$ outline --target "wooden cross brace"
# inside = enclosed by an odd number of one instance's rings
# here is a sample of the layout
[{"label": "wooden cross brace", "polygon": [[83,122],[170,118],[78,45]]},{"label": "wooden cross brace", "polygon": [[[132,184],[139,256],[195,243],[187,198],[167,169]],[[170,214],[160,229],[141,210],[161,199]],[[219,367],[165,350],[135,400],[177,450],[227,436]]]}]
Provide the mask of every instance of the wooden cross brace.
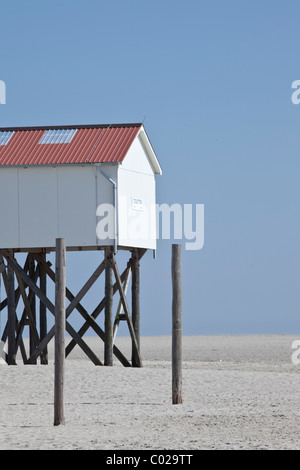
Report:
[{"label": "wooden cross brace", "polygon": [[[4,265],[3,256],[6,260],[8,267],[16,276],[18,287],[10,293],[11,297],[14,298],[13,313],[15,328],[14,348],[10,362],[14,364],[18,347],[20,348],[24,363],[33,364],[40,355],[42,363],[46,364],[46,349],[49,342],[53,337],[55,332],[54,325],[41,339],[37,331],[33,307],[33,300],[35,296],[40,299],[41,305],[46,308],[54,315],[56,309],[43,290],[36,285],[37,278],[42,279],[42,275],[47,276],[55,283],[55,274],[51,267],[51,263],[47,262],[42,254],[34,253],[28,254],[23,269],[18,263],[10,251],[2,251],[0,255],[0,266]],[[70,302],[66,310],[67,319],[75,308],[84,318],[85,322],[77,333],[67,320],[66,329],[72,338],[66,348],[66,357],[70,354],[77,343],[95,365],[104,365],[82,338],[90,326],[105,343],[108,337],[95,320],[107,304],[107,297],[105,296],[90,315],[80,302],[84,296],[104,271],[106,259],[97,268],[75,297],[67,287],[66,296]],[[139,349],[139,345],[132,322],[126,298],[126,290],[131,270],[132,260],[130,259],[123,273],[119,274],[117,263],[113,254],[109,258],[116,281],[112,286],[112,295],[119,291],[120,297],[120,303],[123,307],[124,315],[128,325],[132,342],[133,354],[136,366],[141,367],[142,363]],[[30,352],[29,358],[27,358],[22,336],[24,327],[28,322],[34,347]],[[0,312],[9,304],[9,288],[6,270],[1,270],[7,297],[0,305]],[[113,353],[124,366],[128,367],[132,365],[129,361],[116,346],[112,338]],[[25,305],[20,321],[17,320],[16,310],[20,297]],[[4,343],[9,335],[8,321],[1,338]],[[118,308],[115,322],[114,335],[119,319],[120,309]],[[30,264],[32,260],[36,261],[36,269],[30,272]],[[138,250],[139,260],[147,250]],[[27,297],[25,290],[29,286],[29,293]],[[4,359],[8,360],[7,354]]]}]

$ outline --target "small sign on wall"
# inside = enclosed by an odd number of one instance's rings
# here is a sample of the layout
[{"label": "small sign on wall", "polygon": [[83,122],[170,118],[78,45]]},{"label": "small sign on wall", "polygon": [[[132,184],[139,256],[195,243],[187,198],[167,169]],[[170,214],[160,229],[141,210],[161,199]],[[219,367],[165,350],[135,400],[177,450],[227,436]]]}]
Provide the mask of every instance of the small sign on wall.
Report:
[{"label": "small sign on wall", "polygon": [[144,211],[144,207],[143,200],[139,198],[132,197],[131,204],[132,209],[136,211]]}]

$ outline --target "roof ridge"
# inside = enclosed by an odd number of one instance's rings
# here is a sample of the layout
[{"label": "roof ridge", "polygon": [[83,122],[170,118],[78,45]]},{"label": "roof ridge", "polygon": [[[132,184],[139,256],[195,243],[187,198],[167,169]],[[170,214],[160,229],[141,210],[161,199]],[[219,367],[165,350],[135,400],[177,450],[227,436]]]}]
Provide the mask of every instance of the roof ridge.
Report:
[{"label": "roof ridge", "polygon": [[111,124],[97,124],[65,125],[61,125],[53,126],[55,125],[43,126],[32,126],[10,127],[0,127],[0,131],[26,131],[26,130],[30,131],[37,130],[66,129],[70,129],[97,128],[103,128],[103,129],[107,128],[128,127],[139,127],[143,125],[142,123],[113,123]]}]

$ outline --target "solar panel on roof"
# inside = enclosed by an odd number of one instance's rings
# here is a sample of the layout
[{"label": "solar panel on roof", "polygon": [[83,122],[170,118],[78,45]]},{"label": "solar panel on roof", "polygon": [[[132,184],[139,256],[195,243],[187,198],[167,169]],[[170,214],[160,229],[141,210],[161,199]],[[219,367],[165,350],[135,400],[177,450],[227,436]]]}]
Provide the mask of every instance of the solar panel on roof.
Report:
[{"label": "solar panel on roof", "polygon": [[41,139],[38,144],[52,144],[69,143],[71,142],[77,130],[78,129],[48,129],[50,130],[46,130]]},{"label": "solar panel on roof", "polygon": [[14,133],[14,131],[1,131],[0,134],[0,145],[3,146],[7,144]]}]

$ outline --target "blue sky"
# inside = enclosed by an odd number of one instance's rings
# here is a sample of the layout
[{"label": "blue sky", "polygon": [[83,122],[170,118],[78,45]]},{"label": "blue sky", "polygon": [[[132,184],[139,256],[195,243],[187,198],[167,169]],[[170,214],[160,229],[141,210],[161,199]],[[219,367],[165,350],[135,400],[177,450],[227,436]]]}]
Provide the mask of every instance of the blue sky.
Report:
[{"label": "blue sky", "polygon": [[[292,82],[300,78],[299,55],[300,28],[299,24],[300,4],[294,1],[172,0],[41,0],[0,0],[0,79],[5,81],[7,88],[6,105],[0,105],[0,126],[15,126],[134,122],[143,122],[163,169],[163,175],[157,179],[158,203],[205,204],[205,244],[201,251],[182,251],[183,300],[183,333],[188,334],[282,333],[298,333],[300,329],[299,293],[300,279],[300,256],[299,189],[300,107],[291,103]],[[156,261],[148,252],[142,264],[142,335],[169,334],[171,330],[171,241],[159,240]],[[74,292],[79,289],[99,260],[91,252],[85,256],[69,255],[68,281]],[[93,307],[98,295],[92,293],[86,302]],[[86,278],[80,274],[81,264],[86,264]]]}]

